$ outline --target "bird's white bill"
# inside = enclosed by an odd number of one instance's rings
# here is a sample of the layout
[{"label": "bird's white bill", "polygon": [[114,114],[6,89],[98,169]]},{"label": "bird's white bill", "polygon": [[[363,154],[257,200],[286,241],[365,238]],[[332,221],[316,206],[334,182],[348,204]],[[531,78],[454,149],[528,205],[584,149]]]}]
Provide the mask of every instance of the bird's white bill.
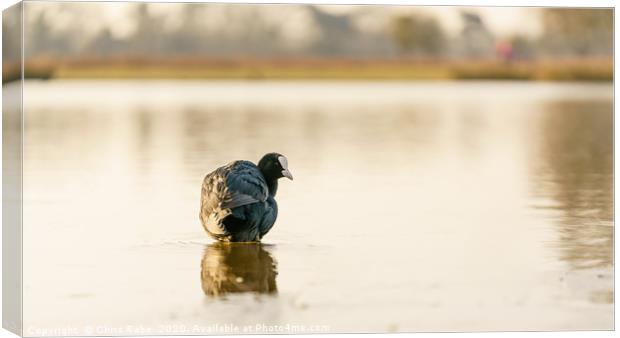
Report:
[{"label": "bird's white bill", "polygon": [[288,169],[288,162],[285,156],[279,156],[278,159],[283,169],[281,173],[282,173],[283,177],[286,177],[290,179],[291,180],[293,180],[293,176],[292,175]]},{"label": "bird's white bill", "polygon": [[293,180],[293,177],[291,173],[288,169],[284,169],[282,172],[282,175],[285,177],[290,178],[288,179]]},{"label": "bird's white bill", "polygon": [[279,156],[278,159],[278,160],[280,163],[281,167],[285,170],[289,169],[288,168],[288,163],[287,158],[283,156]]}]

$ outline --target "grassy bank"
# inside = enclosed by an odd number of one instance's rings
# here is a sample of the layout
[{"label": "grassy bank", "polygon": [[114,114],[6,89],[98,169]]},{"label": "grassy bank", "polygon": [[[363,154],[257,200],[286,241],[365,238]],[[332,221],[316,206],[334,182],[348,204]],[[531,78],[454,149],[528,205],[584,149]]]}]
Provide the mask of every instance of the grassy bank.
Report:
[{"label": "grassy bank", "polygon": [[75,79],[85,78],[106,79],[243,79],[336,80],[428,80],[475,79],[566,81],[613,81],[613,65],[611,59],[567,60],[559,61],[544,60],[535,62],[512,62],[490,61],[449,62],[397,60],[220,60],[186,59],[149,60],[139,59],[117,59],[115,60],[76,60],[53,64],[49,62],[34,61],[26,63],[25,77]]},{"label": "grassy bank", "polygon": [[602,59],[596,60],[546,60],[535,62],[516,62],[512,63],[498,62],[484,62],[455,65],[451,68],[451,74],[453,78],[460,79],[499,79],[555,81],[613,81],[613,64],[612,60]]}]

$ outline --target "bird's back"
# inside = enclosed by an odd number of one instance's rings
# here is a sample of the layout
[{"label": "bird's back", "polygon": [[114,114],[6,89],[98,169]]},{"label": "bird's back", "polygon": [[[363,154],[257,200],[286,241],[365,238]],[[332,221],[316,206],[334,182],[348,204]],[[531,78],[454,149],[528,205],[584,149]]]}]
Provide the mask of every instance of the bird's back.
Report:
[{"label": "bird's back", "polygon": [[277,215],[277,208],[274,200],[269,195],[267,184],[259,168],[250,161],[236,161],[217,169],[206,176],[202,185],[200,218],[205,229],[215,239],[227,241],[258,241],[266,231],[261,231],[272,226],[275,221],[275,215]]}]

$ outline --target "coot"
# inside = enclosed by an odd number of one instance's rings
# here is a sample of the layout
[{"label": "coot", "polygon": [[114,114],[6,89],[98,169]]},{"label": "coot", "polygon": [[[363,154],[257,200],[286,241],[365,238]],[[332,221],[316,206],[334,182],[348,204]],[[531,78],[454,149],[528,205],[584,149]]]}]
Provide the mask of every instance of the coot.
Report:
[{"label": "coot", "polygon": [[210,173],[204,178],[202,188],[200,218],[204,228],[210,236],[217,240],[227,242],[258,242],[274,225],[278,211],[277,204],[274,198],[277,191],[279,178],[286,177],[292,180],[293,176],[289,170],[287,158],[279,153],[268,153],[261,159],[257,165],[249,161],[241,160],[235,161],[217,169]]}]

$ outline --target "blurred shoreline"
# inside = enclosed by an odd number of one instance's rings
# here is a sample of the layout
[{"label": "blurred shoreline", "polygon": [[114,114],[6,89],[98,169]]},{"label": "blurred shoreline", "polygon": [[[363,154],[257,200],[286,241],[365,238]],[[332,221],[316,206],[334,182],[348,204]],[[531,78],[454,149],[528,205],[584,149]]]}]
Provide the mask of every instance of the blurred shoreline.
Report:
[{"label": "blurred shoreline", "polygon": [[[157,79],[262,80],[464,80],[613,81],[613,11],[606,9],[534,8],[526,10],[506,7],[502,9],[439,7],[429,12],[416,7],[382,6],[345,6],[336,11],[330,6],[288,5],[165,4],[48,4],[38,3],[27,7],[24,17],[23,47],[19,20],[3,20],[3,60],[16,63],[4,65],[3,83],[20,77],[19,63],[23,57],[25,61],[24,77],[39,79]],[[533,33],[531,26],[539,27]]]},{"label": "blurred shoreline", "polygon": [[[205,79],[213,80],[222,79],[273,80],[283,79],[290,80],[467,80],[471,79],[490,80],[571,81],[613,81],[613,61],[611,57],[564,59],[548,59],[508,61],[495,59],[481,60],[468,60],[394,59],[362,59],[280,58],[253,58],[249,59],[180,57],[172,58],[119,57],[113,58],[91,58],[69,59],[61,61],[42,58],[25,62],[24,77],[38,79]],[[4,63],[3,82],[8,82],[19,79],[19,64]]]}]

